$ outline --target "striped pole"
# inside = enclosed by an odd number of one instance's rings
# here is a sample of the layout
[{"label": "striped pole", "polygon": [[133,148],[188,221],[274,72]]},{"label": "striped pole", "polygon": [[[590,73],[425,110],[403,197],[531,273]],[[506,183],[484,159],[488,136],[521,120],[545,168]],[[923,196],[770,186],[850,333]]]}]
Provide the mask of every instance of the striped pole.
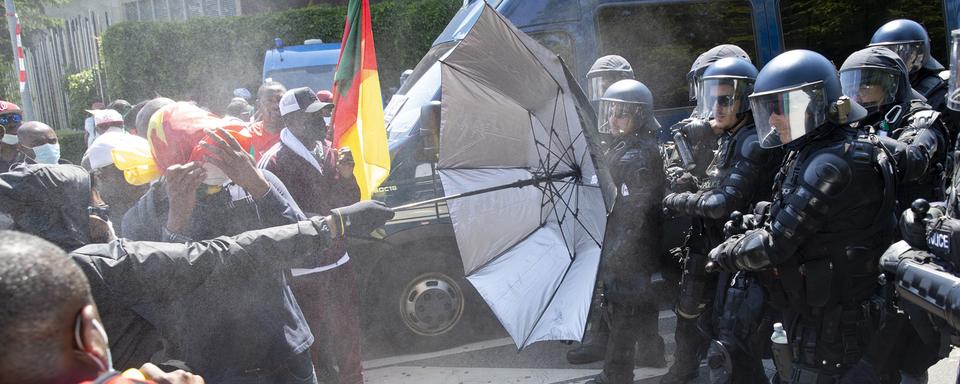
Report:
[{"label": "striped pole", "polygon": [[5,6],[7,21],[10,33],[11,43],[14,53],[14,68],[18,76],[19,90],[21,98],[20,105],[23,111],[24,118],[28,119],[32,117],[32,102],[27,85],[25,54],[22,43],[21,32],[21,27],[13,0],[5,0]]}]

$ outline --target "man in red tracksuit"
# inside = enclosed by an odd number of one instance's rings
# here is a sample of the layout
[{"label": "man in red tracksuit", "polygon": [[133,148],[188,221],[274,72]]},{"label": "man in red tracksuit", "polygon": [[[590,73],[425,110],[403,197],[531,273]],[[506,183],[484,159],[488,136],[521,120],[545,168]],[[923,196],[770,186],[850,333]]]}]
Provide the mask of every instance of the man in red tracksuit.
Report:
[{"label": "man in red tracksuit", "polygon": [[[272,172],[287,186],[290,194],[304,212],[325,216],[334,208],[358,202],[361,193],[352,173],[354,164],[348,150],[337,151],[325,139],[328,127],[322,115],[332,104],[320,101],[311,89],[304,87],[286,91],[278,102],[281,118],[286,127],[280,133],[280,142],[262,154],[258,167]],[[335,263],[313,269],[294,269],[291,286],[317,342],[310,348],[320,382],[331,372],[321,357],[324,345],[328,345],[339,369],[339,384],[363,383],[360,350],[360,336],[355,277],[344,243],[340,242],[327,250],[329,260],[339,260]],[[335,328],[336,338],[330,335]]]}]

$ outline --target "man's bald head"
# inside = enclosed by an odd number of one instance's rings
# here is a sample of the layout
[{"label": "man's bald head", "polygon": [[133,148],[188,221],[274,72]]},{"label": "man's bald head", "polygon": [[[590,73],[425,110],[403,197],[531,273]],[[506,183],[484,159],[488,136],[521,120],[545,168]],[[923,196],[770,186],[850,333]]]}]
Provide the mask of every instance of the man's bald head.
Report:
[{"label": "man's bald head", "polygon": [[54,130],[47,124],[37,121],[24,122],[18,130],[17,135],[22,146],[28,148],[36,147],[47,143],[54,144],[58,142],[57,136]]},{"label": "man's bald head", "polygon": [[71,351],[76,350],[73,334],[73,329],[77,316],[85,306],[92,304],[91,294],[88,282],[81,270],[59,247],[38,237],[16,231],[0,231],[0,295],[3,299],[0,304],[0,349],[0,383],[43,382],[62,375],[63,367],[70,367]]}]

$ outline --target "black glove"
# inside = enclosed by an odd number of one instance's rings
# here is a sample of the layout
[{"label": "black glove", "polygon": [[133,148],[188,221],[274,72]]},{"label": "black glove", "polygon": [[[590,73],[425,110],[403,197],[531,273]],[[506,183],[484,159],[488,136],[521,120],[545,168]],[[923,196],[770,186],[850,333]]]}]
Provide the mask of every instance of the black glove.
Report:
[{"label": "black glove", "polygon": [[332,229],[339,234],[349,236],[367,236],[375,229],[383,226],[386,222],[394,217],[394,212],[389,208],[385,206],[383,202],[372,200],[366,200],[358,202],[346,207],[336,208],[331,211],[331,216],[337,228]]},{"label": "black glove", "polygon": [[697,118],[696,119],[692,119],[681,128],[681,131],[687,138],[690,145],[698,146],[706,140],[710,138],[716,138],[708,120]]},{"label": "black glove", "polygon": [[710,261],[708,265],[708,272],[718,271],[735,272],[740,269],[737,265],[738,258],[736,253],[736,249],[744,235],[740,234],[729,238],[709,252],[708,257]]},{"label": "black glove", "polygon": [[684,192],[695,192],[699,190],[698,179],[690,173],[685,171],[680,167],[673,166],[668,168],[666,172],[669,184],[669,188],[671,192],[679,193]]}]

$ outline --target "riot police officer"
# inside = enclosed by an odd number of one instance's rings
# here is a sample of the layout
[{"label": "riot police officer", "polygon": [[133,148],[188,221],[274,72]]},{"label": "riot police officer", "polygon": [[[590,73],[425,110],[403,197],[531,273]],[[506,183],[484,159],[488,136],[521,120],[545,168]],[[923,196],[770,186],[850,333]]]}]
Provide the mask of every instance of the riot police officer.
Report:
[{"label": "riot police officer", "polygon": [[843,94],[867,109],[868,116],[856,124],[879,137],[892,156],[898,175],[897,189],[898,211],[906,209],[916,198],[923,198],[929,201],[942,201],[945,195],[943,181],[948,149],[948,134],[941,120],[941,114],[924,102],[922,96],[911,88],[906,67],[900,57],[886,47],[872,46],[855,52],[848,57],[840,68],[840,78]]},{"label": "riot police officer", "polygon": [[597,59],[586,74],[588,98],[596,108],[607,87],[620,80],[627,79],[635,79],[634,73],[631,65],[626,59],[618,55],[607,55]]},{"label": "riot police officer", "polygon": [[642,327],[643,324],[657,323],[659,312],[656,303],[656,294],[650,285],[658,269],[657,261],[660,249],[662,210],[661,203],[665,186],[665,176],[655,133],[661,128],[653,115],[653,97],[648,88],[637,80],[620,80],[609,87],[599,101],[598,130],[611,132],[614,141],[604,156],[617,190],[614,206],[608,217],[601,252],[601,276],[610,313],[610,335],[608,339],[603,372],[595,381],[601,383],[632,383],[636,341],[640,339],[657,340],[656,327]]},{"label": "riot police officer", "polygon": [[931,56],[929,36],[923,26],[914,21],[906,19],[896,19],[885,24],[876,31],[871,39],[870,46],[884,46],[894,51],[902,58],[910,75],[910,85],[926,98],[926,102],[935,110],[941,113],[941,117],[947,130],[947,144],[950,150],[945,168],[948,184],[953,173],[956,161],[956,155],[952,152],[956,144],[957,136],[960,132],[960,117],[957,112],[951,110],[946,106],[947,92],[948,85],[946,79],[950,76],[941,63]]},{"label": "riot police officer", "polygon": [[929,37],[927,32],[922,25],[914,21],[906,19],[898,19],[886,23],[877,30],[872,37],[869,46],[883,46],[895,52],[903,61],[910,75],[910,85],[926,98],[928,103],[936,110],[943,112],[945,108],[945,96],[947,89],[946,75],[944,66],[931,56]]},{"label": "riot police officer", "polygon": [[[689,118],[684,119],[671,127],[670,131],[671,138],[677,141],[679,132],[681,138],[690,149],[694,166],[690,168],[687,163],[681,166],[693,176],[699,178],[704,177],[704,173],[713,158],[713,152],[716,148],[716,138],[721,132],[710,125],[708,118],[700,116],[699,109],[694,108]],[[688,84],[689,100],[696,103],[699,93],[700,79],[707,68],[712,64],[721,59],[731,57],[739,58],[750,63],[749,55],[740,47],[730,44],[720,44],[699,55],[693,63],[686,76]]]},{"label": "riot police officer", "polygon": [[[606,349],[610,332],[609,321],[603,314],[602,280],[598,280],[588,321],[588,330],[581,346],[567,352],[567,361],[572,364],[585,364],[603,360]],[[624,79],[634,79],[634,75],[631,65],[623,57],[616,55],[609,55],[597,59],[587,74],[588,84],[587,84],[591,102],[597,107],[604,92],[611,84]],[[657,332],[657,320],[652,320],[640,325],[647,329],[641,334],[655,337],[651,340],[639,340],[639,344],[643,346],[638,355],[636,363],[641,366],[662,367],[666,365],[663,347],[663,340]],[[605,147],[609,147],[612,137],[607,125],[602,132],[604,139]]]},{"label": "riot police officer", "polygon": [[[717,285],[716,275],[708,275],[705,269],[707,252],[722,241],[724,223],[734,210],[746,211],[751,203],[769,199],[769,188],[782,157],[782,149],[761,149],[747,97],[752,93],[758,70],[749,62],[738,58],[724,58],[711,65],[703,74],[698,86],[698,115],[711,119],[711,125],[721,131],[716,155],[706,172],[707,178],[697,192],[671,193],[664,199],[664,208],[688,215],[694,218],[679,299],[676,309],[678,316],[678,351],[682,332],[696,331],[689,323],[694,323],[713,300]],[[721,276],[719,286],[724,287],[715,310],[717,341],[711,343],[711,354],[735,365],[732,370],[722,368],[725,364],[714,364],[721,376],[733,376],[724,378],[716,377],[712,382],[733,382],[754,383],[765,379],[760,352],[751,348],[751,337],[755,335],[762,316],[763,298],[761,289],[748,274],[738,274],[736,278],[729,275]],[[682,382],[696,376],[699,358],[687,355],[677,359],[669,374],[669,380]]]},{"label": "riot police officer", "polygon": [[832,63],[820,54],[805,50],[793,50],[778,55],[760,71],[750,100],[761,146],[767,148],[783,146],[789,151],[774,184],[774,194],[765,225],[728,239],[710,252],[711,267],[727,271],[757,271],[772,304],[780,310],[793,356],[783,354],[774,361],[792,383],[857,382],[874,382],[878,379],[870,365],[861,360],[875,331],[878,306],[871,298],[878,288],[877,261],[891,241],[896,226],[893,171],[875,145],[860,135],[850,124],[866,117],[868,111],[842,94],[839,78]]}]

